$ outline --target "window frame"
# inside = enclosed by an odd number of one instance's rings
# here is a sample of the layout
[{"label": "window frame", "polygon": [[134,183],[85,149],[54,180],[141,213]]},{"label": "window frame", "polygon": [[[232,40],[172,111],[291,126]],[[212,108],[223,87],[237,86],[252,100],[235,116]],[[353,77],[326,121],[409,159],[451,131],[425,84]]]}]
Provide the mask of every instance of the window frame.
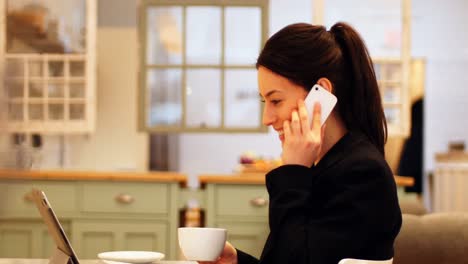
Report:
[{"label": "window frame", "polygon": [[[225,62],[225,7],[256,7],[260,8],[261,23],[260,50],[265,42],[268,38],[268,27],[269,23],[268,12],[268,0],[163,0],[142,0],[138,6],[139,20],[139,56],[138,101],[138,130],[154,133],[181,132],[211,132],[234,133],[265,133],[269,129],[261,123],[262,118],[263,106],[259,100],[259,124],[255,127],[227,127],[225,124],[225,75],[227,70],[234,69],[255,69],[255,65],[227,65]],[[186,8],[192,6],[208,6],[221,7],[221,60],[219,64],[202,65],[198,64],[186,64]],[[151,7],[168,7],[166,6],[182,7],[182,61],[180,64],[154,65],[147,64],[147,10]],[[191,127],[187,125],[186,118],[186,106],[187,102],[184,87],[186,87],[187,73],[188,69],[217,69],[221,71],[220,81],[221,119],[219,127]],[[148,99],[147,72],[150,69],[180,69],[182,73],[181,98],[182,116],[180,125],[159,125],[149,126],[148,121],[150,107]]]}]

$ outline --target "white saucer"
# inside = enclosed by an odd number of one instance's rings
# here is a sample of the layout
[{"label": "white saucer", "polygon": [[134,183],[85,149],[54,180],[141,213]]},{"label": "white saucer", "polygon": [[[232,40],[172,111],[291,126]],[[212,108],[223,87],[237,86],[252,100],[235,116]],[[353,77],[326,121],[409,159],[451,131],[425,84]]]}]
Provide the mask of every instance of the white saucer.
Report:
[{"label": "white saucer", "polygon": [[119,262],[140,264],[145,263],[149,263],[163,259],[165,255],[161,253],[157,252],[145,251],[112,251],[110,252],[103,252],[98,254],[98,258],[109,261],[114,261]]}]

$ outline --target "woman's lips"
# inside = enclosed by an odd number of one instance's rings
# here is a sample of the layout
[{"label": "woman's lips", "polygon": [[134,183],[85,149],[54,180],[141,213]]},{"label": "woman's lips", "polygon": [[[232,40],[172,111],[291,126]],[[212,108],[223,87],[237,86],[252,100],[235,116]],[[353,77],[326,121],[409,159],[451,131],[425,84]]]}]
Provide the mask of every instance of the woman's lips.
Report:
[{"label": "woman's lips", "polygon": [[282,141],[283,143],[284,139],[284,132],[281,130],[282,131],[278,131],[278,135],[281,142]]}]

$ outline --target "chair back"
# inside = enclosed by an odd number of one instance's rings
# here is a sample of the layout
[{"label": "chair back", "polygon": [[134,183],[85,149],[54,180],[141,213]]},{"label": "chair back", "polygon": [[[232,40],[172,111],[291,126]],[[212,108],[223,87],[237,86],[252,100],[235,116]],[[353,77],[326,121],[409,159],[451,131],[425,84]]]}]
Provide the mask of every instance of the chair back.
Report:
[{"label": "chair back", "polygon": [[337,264],[392,264],[393,261],[393,257],[392,259],[379,261],[373,260],[367,260],[357,259],[345,258],[347,259],[343,259]]}]

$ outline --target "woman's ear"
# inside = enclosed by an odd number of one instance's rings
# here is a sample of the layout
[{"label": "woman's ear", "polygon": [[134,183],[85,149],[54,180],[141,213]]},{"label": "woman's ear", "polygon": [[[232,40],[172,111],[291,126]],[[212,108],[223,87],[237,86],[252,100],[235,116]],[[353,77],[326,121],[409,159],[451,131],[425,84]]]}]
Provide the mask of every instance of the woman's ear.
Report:
[{"label": "woman's ear", "polygon": [[317,84],[318,84],[324,88],[331,93],[333,93],[333,86],[330,80],[324,77],[320,78],[317,82]]}]

